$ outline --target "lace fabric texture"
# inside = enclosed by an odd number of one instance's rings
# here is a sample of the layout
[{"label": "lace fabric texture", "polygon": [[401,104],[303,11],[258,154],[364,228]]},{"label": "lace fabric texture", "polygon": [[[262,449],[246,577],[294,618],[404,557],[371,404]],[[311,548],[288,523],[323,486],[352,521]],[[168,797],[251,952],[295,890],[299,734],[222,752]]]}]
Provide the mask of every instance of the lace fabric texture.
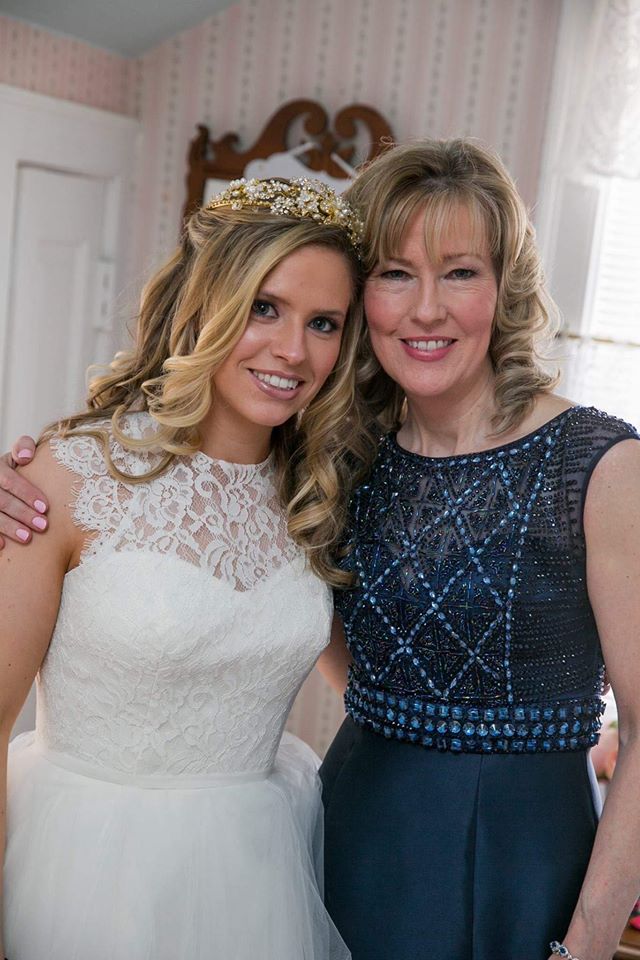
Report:
[{"label": "lace fabric texture", "polygon": [[372,474],[354,497],[347,539],[352,549],[345,564],[357,574],[359,586],[336,597],[355,665],[345,701],[353,719],[387,735],[445,749],[520,751],[584,748],[597,737],[603,664],[596,626],[586,591],[586,556],[582,518],[583,501],[591,470],[611,444],[638,435],[630,426],[590,408],[577,407],[560,415],[534,433],[510,445],[466,456],[432,459],[405,452],[391,436],[384,440]]},{"label": "lace fabric texture", "polygon": [[[332,604],[327,587],[308,568],[301,550],[288,537],[285,518],[275,491],[272,464],[238,465],[213,460],[202,454],[177,459],[163,475],[142,484],[128,484],[110,476],[99,441],[78,434],[51,442],[55,458],[75,475],[73,518],[88,534],[80,565],[66,576],[56,629],[38,679],[37,740],[46,748],[131,775],[236,772],[268,769],[273,762],[287,714],[300,685],[327,642]],[[155,465],[157,454],[127,450],[110,438],[111,456],[120,471],[140,475]],[[137,438],[153,427],[148,414],[134,414],[128,417],[126,431]]]}]

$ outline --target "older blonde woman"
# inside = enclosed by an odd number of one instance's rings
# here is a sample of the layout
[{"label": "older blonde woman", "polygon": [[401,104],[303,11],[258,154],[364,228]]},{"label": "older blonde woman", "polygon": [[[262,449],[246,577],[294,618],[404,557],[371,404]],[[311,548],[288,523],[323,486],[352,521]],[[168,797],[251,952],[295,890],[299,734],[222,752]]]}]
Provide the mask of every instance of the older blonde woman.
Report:
[{"label": "older blonde woman", "polygon": [[329,552],[343,515],[342,494],[350,468],[363,450],[354,390],[354,356],[360,333],[358,224],[349,207],[327,188],[307,181],[252,181],[235,183],[191,219],[180,250],[149,284],[143,296],[135,346],[92,383],[89,409],[48,432],[25,476],[48,489],[53,528],[26,553],[10,543],[0,557],[3,608],[0,626],[0,763],[2,787],[0,830],[3,850],[8,733],[35,674],[39,671],[37,733],[13,742],[9,753],[4,877],[4,946],[9,960],[176,960],[256,960],[347,960],[349,954],[323,907],[315,865],[320,792],[314,757],[298,740],[280,740],[288,710],[301,682],[328,641],[332,607],[328,582],[344,582]]},{"label": "older blonde woman", "polygon": [[[512,181],[497,157],[471,142],[445,140],[398,147],[366,168],[349,194],[365,214],[366,280],[364,298],[371,350],[364,389],[385,435],[370,476],[353,498],[345,569],[356,575],[357,588],[338,593],[337,602],[352,662],[346,694],[348,716],[324,763],[327,906],[357,960],[544,960],[551,953],[588,960],[609,960],[640,888],[640,722],[638,637],[640,632],[640,446],[635,430],[618,420],[553,394],[551,378],[535,363],[534,340],[547,323],[541,273],[530,224]],[[600,824],[587,752],[598,736],[605,662],[620,710],[621,753]],[[337,631],[325,665],[337,686],[344,686],[345,646]]]}]

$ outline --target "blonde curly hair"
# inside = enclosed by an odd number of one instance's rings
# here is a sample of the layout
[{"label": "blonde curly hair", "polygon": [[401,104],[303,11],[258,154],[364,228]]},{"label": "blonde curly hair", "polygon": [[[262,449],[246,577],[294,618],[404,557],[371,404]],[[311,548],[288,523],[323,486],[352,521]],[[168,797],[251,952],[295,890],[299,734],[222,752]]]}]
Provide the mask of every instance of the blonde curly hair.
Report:
[{"label": "blonde curly hair", "polygon": [[[115,356],[108,369],[91,380],[86,410],[48,427],[40,439],[81,431],[101,440],[110,474],[130,484],[147,482],[166,470],[175,457],[198,451],[201,439],[198,426],[216,399],[211,376],[243,336],[253,302],[266,276],[289,254],[311,244],[338,251],[350,265],[353,281],[353,294],[336,365],[320,390],[301,413],[273,431],[273,451],[279,494],[286,510],[290,536],[305,549],[314,572],[331,584],[343,587],[352,578],[337,567],[332,556],[345,522],[348,493],[370,464],[375,446],[366,430],[355,387],[356,358],[364,324],[360,299],[362,275],[360,262],[344,230],[338,226],[273,214],[263,209],[235,210],[230,207],[198,210],[188,221],[179,249],[148,283],[142,294],[134,347]],[[121,473],[110,456],[108,432],[95,421],[109,417],[112,436],[126,448],[159,450],[165,452],[156,468],[138,477]],[[124,414],[147,409],[158,425],[149,439],[133,439],[121,428]]]},{"label": "blonde curly hair", "polygon": [[[345,196],[360,211],[364,221],[365,271],[370,273],[378,262],[397,254],[409,224],[418,210],[424,212],[426,241],[429,252],[437,255],[438,239],[461,204],[468,212],[477,238],[487,238],[498,283],[498,295],[489,352],[495,375],[496,412],[492,425],[497,436],[517,426],[529,411],[538,392],[550,389],[559,379],[539,366],[538,341],[551,333],[558,313],[545,291],[543,274],[532,225],[513,181],[498,156],[488,148],[468,139],[418,141],[390,148],[362,170]],[[382,370],[365,335],[359,359],[359,376],[362,392],[382,432],[397,430],[402,420],[405,398],[402,389]]]}]

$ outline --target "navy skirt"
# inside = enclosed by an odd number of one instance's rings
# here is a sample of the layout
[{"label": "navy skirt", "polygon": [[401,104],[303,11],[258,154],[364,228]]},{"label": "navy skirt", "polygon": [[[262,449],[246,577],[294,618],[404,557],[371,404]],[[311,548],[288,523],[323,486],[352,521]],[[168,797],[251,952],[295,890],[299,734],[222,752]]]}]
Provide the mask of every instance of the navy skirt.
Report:
[{"label": "navy skirt", "polygon": [[598,821],[599,801],[588,755],[584,752],[513,755],[450,754],[386,739],[346,719],[320,768],[325,806],[325,905],[356,960],[548,960],[550,939],[563,939],[573,912],[588,862]]}]

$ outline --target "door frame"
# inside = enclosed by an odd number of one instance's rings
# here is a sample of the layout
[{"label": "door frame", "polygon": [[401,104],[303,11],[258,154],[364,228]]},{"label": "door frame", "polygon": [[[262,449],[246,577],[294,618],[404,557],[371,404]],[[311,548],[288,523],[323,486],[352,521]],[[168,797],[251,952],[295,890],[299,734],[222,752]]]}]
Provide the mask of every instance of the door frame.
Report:
[{"label": "door frame", "polygon": [[23,165],[38,166],[54,171],[98,178],[107,181],[107,196],[103,244],[103,253],[115,262],[115,291],[123,290],[132,280],[128,245],[133,234],[133,187],[138,159],[140,155],[142,124],[136,119],[0,84],[0,251],[0,404],[4,405],[5,375],[8,351],[9,322],[12,292],[13,242],[16,227],[18,194],[18,170]]}]

